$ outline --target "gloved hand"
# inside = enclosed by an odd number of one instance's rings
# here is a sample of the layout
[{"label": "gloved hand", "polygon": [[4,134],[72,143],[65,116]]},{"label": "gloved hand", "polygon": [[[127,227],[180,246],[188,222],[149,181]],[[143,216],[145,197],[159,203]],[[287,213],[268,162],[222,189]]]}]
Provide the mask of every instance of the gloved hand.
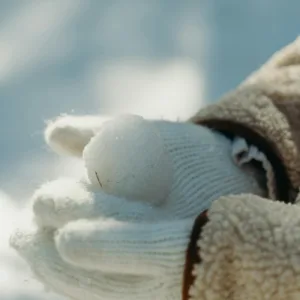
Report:
[{"label": "gloved hand", "polygon": [[28,231],[19,230],[11,237],[11,244],[30,265],[38,280],[57,292],[73,299],[160,299],[180,299],[185,256],[191,230],[196,216],[222,195],[246,193],[264,194],[251,172],[236,165],[232,158],[232,142],[220,134],[203,127],[192,124],[161,121],[148,121],[136,116],[125,116],[103,123],[100,118],[86,117],[82,118],[64,117],[49,125],[46,131],[46,141],[55,151],[83,157],[88,174],[80,181],[64,178],[46,184],[36,191],[33,197],[33,208],[36,224]]}]

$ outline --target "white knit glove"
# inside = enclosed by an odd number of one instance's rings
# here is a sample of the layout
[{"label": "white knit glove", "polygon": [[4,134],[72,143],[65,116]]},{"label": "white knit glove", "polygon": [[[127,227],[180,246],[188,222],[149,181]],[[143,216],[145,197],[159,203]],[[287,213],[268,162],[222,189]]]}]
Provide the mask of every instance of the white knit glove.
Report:
[{"label": "white knit glove", "polygon": [[180,299],[185,255],[190,233],[195,217],[203,210],[209,207],[212,201],[223,195],[245,193],[264,194],[249,169],[243,169],[235,164],[231,157],[232,149],[231,141],[219,134],[197,125],[159,121],[148,121],[136,116],[125,116],[103,123],[98,117],[63,117],[48,126],[45,139],[54,150],[78,156],[83,156],[88,175],[80,181],[64,178],[43,185],[33,196],[33,210],[37,226],[28,231],[18,230],[11,238],[11,244],[30,265],[38,280],[57,292],[73,299],[122,299],[173,300]]}]

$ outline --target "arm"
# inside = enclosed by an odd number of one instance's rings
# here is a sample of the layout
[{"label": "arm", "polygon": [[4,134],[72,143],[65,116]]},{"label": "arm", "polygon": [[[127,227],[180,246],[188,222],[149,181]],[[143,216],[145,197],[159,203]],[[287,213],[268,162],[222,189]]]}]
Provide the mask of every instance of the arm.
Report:
[{"label": "arm", "polygon": [[[208,294],[210,299],[271,299],[276,300],[283,299],[288,300],[300,295],[300,207],[279,202],[275,202],[252,195],[246,195],[222,197],[214,203],[208,213],[208,217],[202,216],[194,226],[194,232],[198,232],[190,242],[186,264],[186,271],[183,291],[184,299],[206,299]],[[202,217],[202,224],[198,223]]]}]

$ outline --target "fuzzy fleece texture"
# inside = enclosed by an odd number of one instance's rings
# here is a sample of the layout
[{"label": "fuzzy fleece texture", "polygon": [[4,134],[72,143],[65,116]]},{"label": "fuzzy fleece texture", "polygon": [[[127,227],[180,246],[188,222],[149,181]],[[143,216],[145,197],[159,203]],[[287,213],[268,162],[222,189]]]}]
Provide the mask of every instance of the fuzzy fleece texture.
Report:
[{"label": "fuzzy fleece texture", "polygon": [[194,225],[187,253],[183,292],[183,299],[196,300],[204,299],[215,300],[265,299],[280,300],[300,299],[300,207],[293,203],[299,203],[300,169],[299,151],[300,147],[300,37],[292,43],[273,55],[270,60],[246,80],[235,90],[226,95],[221,101],[201,109],[191,121],[220,131],[232,137],[238,134],[265,153],[275,172],[275,182],[268,181],[269,191],[274,190],[278,200],[290,203],[285,203],[255,196],[250,194],[224,197],[214,202],[207,215],[201,213]]},{"label": "fuzzy fleece texture", "polygon": [[197,244],[202,261],[194,266],[193,274],[197,276],[197,280],[189,291],[189,300],[230,300],[264,300],[268,299],[277,300],[291,300],[300,299],[300,206],[279,202],[275,202],[249,194],[235,196],[223,197],[214,202],[208,213],[208,222],[203,228],[202,234]]}]

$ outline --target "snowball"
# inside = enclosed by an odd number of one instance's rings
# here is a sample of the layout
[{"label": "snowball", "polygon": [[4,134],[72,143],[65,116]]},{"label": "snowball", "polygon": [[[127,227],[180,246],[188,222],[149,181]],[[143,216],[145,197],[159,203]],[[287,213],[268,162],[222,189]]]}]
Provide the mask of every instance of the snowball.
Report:
[{"label": "snowball", "polygon": [[97,187],[110,194],[134,200],[145,201],[149,203],[156,204],[162,203],[168,197],[171,187],[172,173],[171,162],[168,154],[164,147],[162,139],[154,123],[144,120],[142,117],[130,115],[131,116],[123,116],[104,123],[100,131],[90,142],[85,148],[83,154],[83,158],[87,169],[87,173],[92,185]]}]

